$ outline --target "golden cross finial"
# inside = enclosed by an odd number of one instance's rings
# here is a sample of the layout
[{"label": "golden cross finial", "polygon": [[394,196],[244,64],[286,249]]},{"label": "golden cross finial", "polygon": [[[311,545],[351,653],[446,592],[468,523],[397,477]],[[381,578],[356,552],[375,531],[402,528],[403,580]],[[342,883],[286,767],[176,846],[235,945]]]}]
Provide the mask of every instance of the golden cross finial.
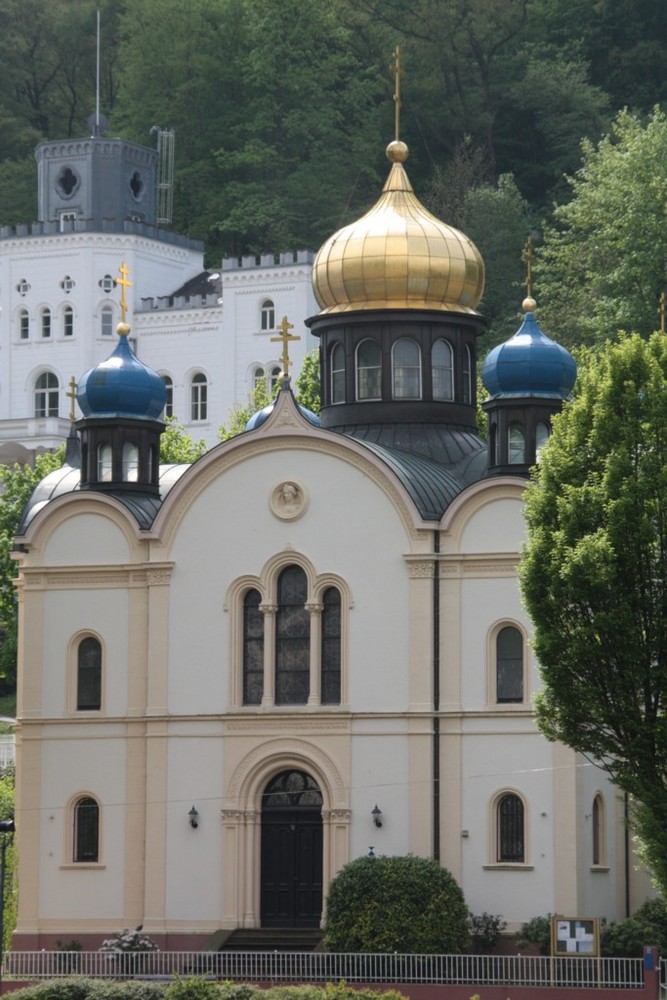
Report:
[{"label": "golden cross finial", "polygon": [[525,283],[526,287],[526,293],[528,298],[532,298],[533,287],[532,282],[533,245],[532,237],[530,235],[526,242],[522,258],[526,265],[526,279]]},{"label": "golden cross finial", "polygon": [[75,419],[75,406],[77,381],[72,375],[68,383],[69,387],[69,391],[65,394],[70,400],[70,409],[69,418],[72,423]]},{"label": "golden cross finial", "polygon": [[120,302],[121,316],[121,320],[124,324],[126,321],[126,315],[128,307],[125,293],[127,288],[132,286],[132,282],[127,279],[129,271],[124,260],[119,269],[121,276],[120,278],[116,279],[116,283],[121,286],[122,289]]},{"label": "golden cross finial", "polygon": [[663,291],[660,296],[658,313],[660,317],[660,331],[663,335],[665,332],[665,324],[666,302],[666,295],[664,291]]},{"label": "golden cross finial", "polygon": [[400,99],[400,77],[402,72],[400,62],[400,46],[397,45],[393,54],[393,61],[390,68],[395,76],[395,89],[393,98],[395,107],[395,141],[399,141],[401,100]]},{"label": "golden cross finial", "polygon": [[281,331],[279,336],[271,338],[271,342],[282,342],[283,350],[280,360],[282,367],[282,371],[283,377],[288,377],[290,361],[288,353],[288,342],[301,340],[300,336],[290,334],[289,330],[293,329],[294,325],[288,322],[287,316],[284,316],[280,324],[277,325],[276,329]]}]

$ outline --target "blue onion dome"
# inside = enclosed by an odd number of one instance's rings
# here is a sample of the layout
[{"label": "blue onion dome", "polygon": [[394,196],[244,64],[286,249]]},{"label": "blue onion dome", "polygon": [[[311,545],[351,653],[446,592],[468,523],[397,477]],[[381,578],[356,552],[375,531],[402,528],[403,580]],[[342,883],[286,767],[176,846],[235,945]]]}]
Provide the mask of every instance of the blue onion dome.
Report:
[{"label": "blue onion dome", "polygon": [[155,420],[160,417],[166,402],[166,390],[162,379],[159,374],[147,366],[136,357],[128,341],[129,325],[121,322],[117,328],[119,339],[116,348],[106,360],[92,368],[80,378],[77,387],[77,400],[84,417],[126,417],[137,419]]},{"label": "blue onion dome", "polygon": [[[261,426],[269,417],[273,411],[275,404],[275,399],[272,402],[252,415],[245,425],[245,431],[254,430]],[[316,427],[320,427],[320,418],[306,407],[301,405],[294,400],[302,416]]]},{"label": "blue onion dome", "polygon": [[528,297],[523,304],[526,314],[520,328],[508,341],[495,347],[485,359],[481,374],[483,384],[493,399],[500,396],[562,398],[568,397],[574,385],[576,377],[576,363],[569,351],[549,338],[540,327],[534,315],[535,301]]}]

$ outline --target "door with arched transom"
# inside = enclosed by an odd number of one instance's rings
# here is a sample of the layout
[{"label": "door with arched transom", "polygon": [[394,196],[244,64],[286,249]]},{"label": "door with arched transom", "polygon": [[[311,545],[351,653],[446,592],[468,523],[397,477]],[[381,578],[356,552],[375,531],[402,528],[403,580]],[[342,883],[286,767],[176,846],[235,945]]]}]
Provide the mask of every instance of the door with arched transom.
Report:
[{"label": "door with arched transom", "polygon": [[321,918],[322,906],[322,796],[316,781],[303,771],[290,770],[282,772],[268,782],[262,797],[261,843],[261,927],[319,927]]}]

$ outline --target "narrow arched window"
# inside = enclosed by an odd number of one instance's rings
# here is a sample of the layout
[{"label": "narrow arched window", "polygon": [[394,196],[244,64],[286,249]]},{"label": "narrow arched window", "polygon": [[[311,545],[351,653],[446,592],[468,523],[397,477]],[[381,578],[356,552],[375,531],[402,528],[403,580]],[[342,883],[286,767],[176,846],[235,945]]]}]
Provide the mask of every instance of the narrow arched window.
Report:
[{"label": "narrow arched window", "polygon": [[509,464],[525,464],[525,437],[523,429],[520,424],[514,423],[508,427],[508,458]]},{"label": "narrow arched window", "polygon": [[203,421],[207,420],[207,406],[208,402],[207,395],[207,381],[206,376],[200,372],[194,375],[191,382],[191,421]]},{"label": "narrow arched window", "polygon": [[518,628],[511,626],[507,626],[499,630],[496,639],[496,699],[498,703],[515,703],[523,701],[523,637]]},{"label": "narrow arched window", "polygon": [[261,705],[263,694],[264,656],[264,617],[260,608],[261,600],[259,592],[254,589],[247,592],[243,601],[243,704],[250,705]]},{"label": "narrow arched window", "polygon": [[260,310],[261,332],[267,332],[275,330],[275,309],[273,301],[269,299],[265,299],[262,303]]},{"label": "narrow arched window", "polygon": [[51,335],[51,312],[49,308],[44,308],[41,313],[41,334],[43,338],[49,338]]},{"label": "narrow arched window", "polygon": [[306,607],[307,593],[307,577],[300,566],[290,566],[282,571],[278,579],[275,650],[275,704],[306,704],[309,694],[310,642],[310,615]]},{"label": "narrow arched window", "polygon": [[358,346],[356,354],[357,382],[357,400],[373,400],[381,398],[381,373],[382,359],[380,346],[375,341],[365,340]]},{"label": "narrow arched window", "polygon": [[101,334],[104,336],[111,336],[113,332],[113,308],[107,305],[102,308],[101,313]]},{"label": "narrow arched window", "polygon": [[138,478],[139,454],[137,446],[130,442],[124,442],[122,450],[122,480],[126,482],[137,482]]},{"label": "narrow arched window", "polygon": [[462,376],[463,382],[462,388],[463,394],[463,402],[467,404],[471,404],[474,398],[473,391],[473,374],[474,370],[471,349],[469,345],[466,345],[463,352]]},{"label": "narrow arched window", "polygon": [[68,337],[72,337],[74,332],[74,312],[72,306],[66,306],[63,311],[63,336]]},{"label": "narrow arched window", "polygon": [[515,794],[506,794],[501,797],[497,803],[496,828],[497,833],[496,844],[496,862],[520,863],[525,861],[524,828],[524,808],[522,800]]},{"label": "narrow arched window", "polygon": [[98,482],[112,482],[112,446],[108,443],[103,443],[98,446],[97,455],[97,478]]},{"label": "narrow arched window", "polygon": [[443,340],[438,340],[433,344],[431,355],[433,392],[433,400],[451,401],[454,397],[454,384],[453,353],[451,345]]},{"label": "narrow arched window", "polygon": [[19,331],[20,339],[25,340],[29,339],[30,325],[28,309],[22,309],[19,314]]},{"label": "narrow arched window", "polygon": [[406,338],[401,338],[394,343],[392,350],[392,391],[394,399],[419,399],[421,395],[421,354],[419,346],[416,341]]},{"label": "narrow arched window", "polygon": [[74,862],[83,862],[94,863],[99,861],[99,807],[94,798],[85,796],[79,799],[74,805],[74,831],[73,858]]},{"label": "narrow arched window", "polygon": [[341,697],[341,595],[337,588],[330,587],[323,593],[322,604],[321,629],[321,704],[339,704]]},{"label": "narrow arched window", "polygon": [[536,437],[535,458],[536,462],[540,461],[541,452],[548,440],[550,435],[550,430],[549,425],[543,422],[538,422],[536,429]]},{"label": "narrow arched window", "polygon": [[497,465],[498,461],[498,429],[496,423],[492,423],[489,429],[489,447],[490,465],[493,466]]},{"label": "narrow arched window", "polygon": [[169,375],[162,375],[162,380],[165,387],[166,397],[165,396],[164,418],[168,419],[173,417],[173,381]]},{"label": "narrow arched window", "polygon": [[340,403],[345,401],[345,354],[343,345],[338,343],[333,346],[330,357],[330,381],[331,403]]},{"label": "narrow arched window", "polygon": [[101,706],[102,680],[102,650],[100,641],[93,637],[88,637],[81,640],[77,650],[77,696],[76,700],[77,710],[99,710]]},{"label": "narrow arched window", "polygon": [[57,417],[59,412],[59,384],[56,375],[50,372],[43,372],[36,380],[34,394],[34,413],[35,417]]},{"label": "narrow arched window", "polygon": [[605,864],[604,807],[604,802],[602,797],[599,793],[594,796],[592,811],[592,863],[597,866]]},{"label": "narrow arched window", "polygon": [[280,366],[273,366],[270,371],[269,377],[270,381],[270,386],[272,393],[279,381],[282,370]]},{"label": "narrow arched window", "polygon": [[253,379],[252,389],[255,390],[265,387],[265,371],[263,367],[257,366],[253,372],[252,381]]}]

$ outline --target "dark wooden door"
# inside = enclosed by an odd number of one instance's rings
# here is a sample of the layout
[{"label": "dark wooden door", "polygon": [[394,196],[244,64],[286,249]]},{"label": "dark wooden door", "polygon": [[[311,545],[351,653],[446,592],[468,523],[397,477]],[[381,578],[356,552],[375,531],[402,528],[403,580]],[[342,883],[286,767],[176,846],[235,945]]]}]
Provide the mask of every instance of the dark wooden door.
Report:
[{"label": "dark wooden door", "polygon": [[269,783],[263,797],[261,841],[261,922],[263,927],[318,927],[321,919],[322,903],[322,838],[321,795],[315,781],[303,772],[283,772]]}]

